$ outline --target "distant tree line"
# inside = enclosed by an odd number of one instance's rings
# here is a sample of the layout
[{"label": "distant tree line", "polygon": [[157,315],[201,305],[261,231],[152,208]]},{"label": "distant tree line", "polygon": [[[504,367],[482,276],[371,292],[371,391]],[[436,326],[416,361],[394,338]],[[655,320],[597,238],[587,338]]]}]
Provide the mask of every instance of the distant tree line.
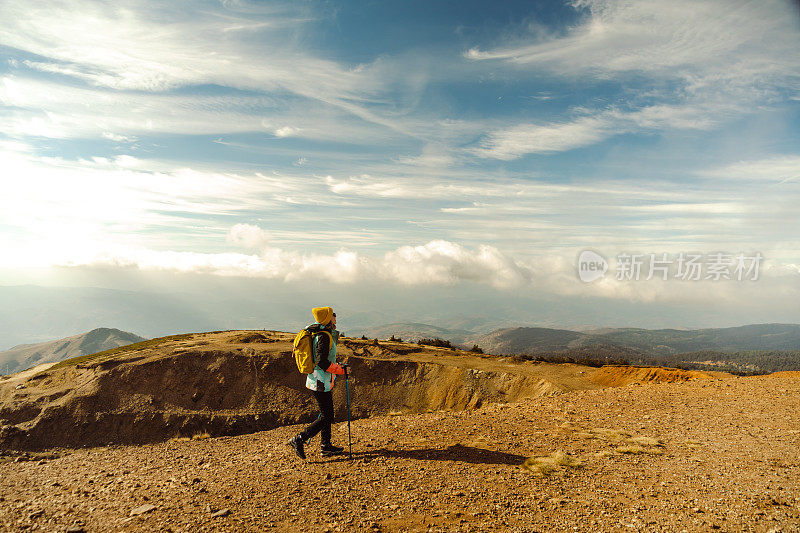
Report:
[{"label": "distant tree line", "polygon": [[782,371],[800,370],[800,350],[752,350],[732,352],[724,352],[709,350],[698,351],[648,358],[658,364],[680,368],[727,372],[739,375],[756,375]]},{"label": "distant tree line", "polygon": [[740,375],[758,375],[781,371],[800,370],[800,350],[751,350],[731,352],[724,352],[713,350],[706,350],[673,354],[656,354],[635,348],[609,344],[576,347],[557,351],[520,354],[515,356],[521,360],[527,360],[557,363],[572,363],[596,367],[607,365],[633,365],[669,367],[690,370],[720,371]]}]

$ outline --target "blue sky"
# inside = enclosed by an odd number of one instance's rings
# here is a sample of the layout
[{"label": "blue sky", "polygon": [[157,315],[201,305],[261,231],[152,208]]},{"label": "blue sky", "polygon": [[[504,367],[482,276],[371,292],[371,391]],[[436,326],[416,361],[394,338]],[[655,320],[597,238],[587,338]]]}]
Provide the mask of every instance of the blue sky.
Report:
[{"label": "blue sky", "polygon": [[[393,291],[478,284],[501,300],[505,294],[626,301],[678,304],[697,311],[710,299],[781,310],[786,321],[799,320],[800,240],[800,7],[785,1],[365,2],[65,2],[0,2],[0,160],[4,193],[0,199],[0,265],[8,284],[24,280],[26,273],[98,268],[242,278],[256,284],[325,280],[346,293],[368,281]],[[590,285],[578,281],[574,262],[583,249],[596,250],[611,260],[621,253],[762,253],[765,259],[757,283],[624,282],[608,277]]]}]

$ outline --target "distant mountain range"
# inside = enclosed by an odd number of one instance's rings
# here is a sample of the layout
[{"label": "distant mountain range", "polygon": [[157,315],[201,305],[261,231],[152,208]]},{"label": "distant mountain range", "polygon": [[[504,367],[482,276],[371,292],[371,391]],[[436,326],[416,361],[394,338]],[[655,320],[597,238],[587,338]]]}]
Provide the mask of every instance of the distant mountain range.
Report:
[{"label": "distant mountain range", "polygon": [[[675,366],[690,363],[695,366],[704,361],[706,366],[728,364],[732,370],[747,368],[764,371],[800,369],[800,324],[757,324],[726,328],[712,328],[692,330],[665,329],[609,328],[585,331],[537,327],[502,328],[488,333],[408,322],[363,328],[346,332],[350,336],[387,339],[393,336],[412,343],[424,338],[439,338],[468,349],[476,344],[487,353],[501,355],[562,356],[574,358],[599,357],[609,360],[622,359],[635,363]],[[146,340],[138,335],[116,329],[99,328],[82,334],[44,343],[19,345],[0,353],[0,373],[12,373],[45,363],[54,362]]]},{"label": "distant mountain range", "polygon": [[365,336],[371,339],[387,339],[394,336],[408,342],[415,342],[421,339],[432,338],[439,338],[445,340],[449,340],[453,343],[460,344],[464,343],[466,339],[477,335],[474,331],[462,329],[451,329],[420,323],[396,323],[379,326],[363,328],[359,330],[357,336]]},{"label": "distant mountain range", "polygon": [[691,330],[668,329],[608,328],[587,331],[534,327],[503,328],[484,334],[461,329],[450,329],[419,323],[396,323],[364,329],[358,332],[370,338],[386,339],[393,335],[413,341],[423,338],[437,337],[463,346],[477,344],[488,353],[499,354],[536,354],[599,345],[607,346],[612,345],[633,349],[646,354],[661,355],[707,350],[730,352],[750,350],[800,350],[800,324],[757,324],[726,328],[714,328]]},{"label": "distant mountain range", "polygon": [[705,350],[732,352],[752,350],[800,350],[800,324],[755,324],[736,327],[691,330],[661,329],[653,330],[633,328],[607,329],[583,332],[545,328],[513,328],[498,330],[488,334],[468,338],[467,342],[477,343],[487,352],[500,354],[523,353],[532,354],[598,345],[613,345],[634,349],[648,355],[664,355]]},{"label": "distant mountain range", "polygon": [[502,355],[520,355],[551,362],[581,362],[585,364],[601,364],[618,363],[663,366],[705,370],[717,370],[742,374],[759,374],[785,370],[800,370],[800,324],[757,324],[725,328],[711,328],[692,330],[667,329],[607,328],[583,331],[538,327],[524,327],[504,328],[487,333],[464,334],[464,330],[449,330],[424,324],[400,323],[370,329],[370,338],[389,338],[392,334],[413,341],[423,337],[438,337],[465,348],[477,345],[487,353]]},{"label": "distant mountain range", "polygon": [[57,340],[35,344],[27,344],[19,345],[0,353],[0,373],[7,374],[13,373],[46,363],[53,363],[74,357],[90,354],[142,341],[146,339],[135,334],[111,328],[98,328],[85,333]]}]

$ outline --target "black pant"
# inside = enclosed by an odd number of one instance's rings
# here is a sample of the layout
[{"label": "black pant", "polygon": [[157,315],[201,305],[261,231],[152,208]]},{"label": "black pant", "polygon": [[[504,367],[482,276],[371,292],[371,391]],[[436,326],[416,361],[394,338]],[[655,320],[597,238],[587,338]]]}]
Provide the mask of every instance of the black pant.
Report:
[{"label": "black pant", "polygon": [[327,446],[331,444],[331,427],[334,417],[334,412],[332,396],[332,392],[311,391],[319,405],[320,413],[317,419],[303,430],[300,434],[303,441],[307,441],[316,435],[321,432],[322,445]]}]

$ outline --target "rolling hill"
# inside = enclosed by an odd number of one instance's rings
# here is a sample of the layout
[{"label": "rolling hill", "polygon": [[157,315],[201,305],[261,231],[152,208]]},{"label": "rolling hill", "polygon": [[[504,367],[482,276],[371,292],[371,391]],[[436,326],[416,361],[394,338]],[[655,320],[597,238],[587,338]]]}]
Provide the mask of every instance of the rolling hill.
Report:
[{"label": "rolling hill", "polygon": [[88,332],[73,336],[43,343],[19,345],[0,353],[0,373],[9,374],[46,363],[55,363],[66,359],[98,352],[146,340],[135,334],[111,328],[98,328]]}]

